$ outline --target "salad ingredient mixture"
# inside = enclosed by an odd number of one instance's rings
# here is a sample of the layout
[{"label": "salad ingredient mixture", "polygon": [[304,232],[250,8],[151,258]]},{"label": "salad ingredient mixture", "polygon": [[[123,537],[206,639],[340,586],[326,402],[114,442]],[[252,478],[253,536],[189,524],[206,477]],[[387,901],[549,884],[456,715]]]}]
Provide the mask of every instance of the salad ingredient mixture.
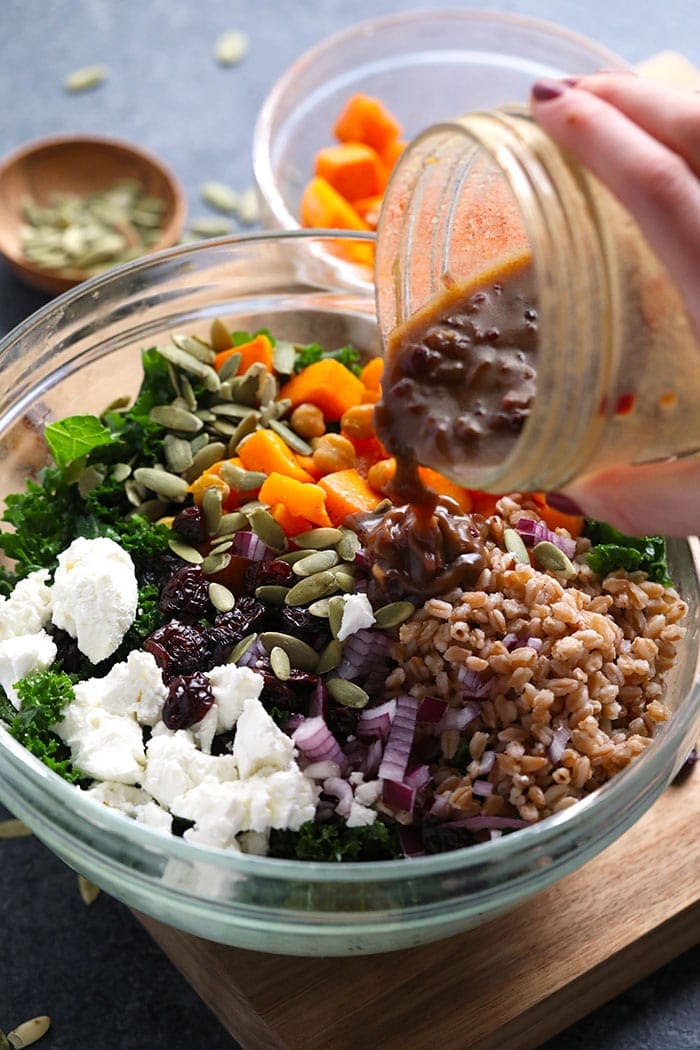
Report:
[{"label": "salad ingredient mixture", "polygon": [[494,497],[466,490],[426,467],[415,470],[413,507],[391,502],[396,465],[374,431],[373,406],[380,398],[381,360],[362,364],[356,350],[300,347],[266,333],[232,333],[216,320],[207,338],[174,332],[171,344],[143,351],[143,382],[133,405],[121,398],[98,417],[76,416],[46,426],[45,440],[54,462],[7,500],[0,546],[14,565],[0,579],[0,717],[12,735],[78,790],[150,827],[208,846],[307,860],[378,860],[443,851],[509,833],[572,804],[610,777],[647,746],[668,712],[663,702],[664,677],[675,661],[686,607],[668,581],[662,539],[629,539],[600,524],[556,513],[539,493]]}]

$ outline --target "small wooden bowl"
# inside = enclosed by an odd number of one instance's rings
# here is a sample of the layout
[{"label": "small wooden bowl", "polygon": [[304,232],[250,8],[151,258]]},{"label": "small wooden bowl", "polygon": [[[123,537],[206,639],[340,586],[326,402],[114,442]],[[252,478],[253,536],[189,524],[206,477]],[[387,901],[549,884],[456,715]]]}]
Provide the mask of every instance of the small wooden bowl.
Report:
[{"label": "small wooden bowl", "polygon": [[66,291],[91,275],[78,269],[51,269],[41,267],[23,257],[20,236],[22,199],[28,195],[40,205],[48,205],[55,194],[70,193],[81,196],[106,190],[120,179],[127,177],[138,180],[148,195],[159,197],[165,202],[161,236],[147,251],[156,251],[175,245],[182,231],[186,211],[185,194],[174,174],[158,159],[139,147],[117,139],[98,136],[65,136],[38,139],[18,149],[0,163],[0,252],[16,275],[34,287],[53,294]]}]

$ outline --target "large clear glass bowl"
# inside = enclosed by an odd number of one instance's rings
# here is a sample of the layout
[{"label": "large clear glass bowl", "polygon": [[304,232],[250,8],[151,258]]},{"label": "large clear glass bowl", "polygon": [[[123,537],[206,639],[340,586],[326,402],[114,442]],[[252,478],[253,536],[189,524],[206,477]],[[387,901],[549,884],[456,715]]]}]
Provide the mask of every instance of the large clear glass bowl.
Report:
[{"label": "large clear glass bowl", "polygon": [[[692,746],[700,726],[700,688],[697,681],[699,585],[689,543],[674,540],[669,546],[672,576],[690,607],[688,637],[668,686],[668,700],[675,713],[646,752],[612,781],[577,805],[534,826],[487,844],[412,860],[339,865],[279,860],[214,851],[159,834],[97,803],[57,777],[0,728],[0,799],[70,866],[119,899],[165,923],[215,941],[276,953],[320,955],[384,952],[451,935],[511,908],[584,863],[625,831],[660,796]],[[313,235],[290,234],[226,240],[175,249],[134,263],[82,285],[36,313],[4,339],[0,351],[0,495],[17,490],[44,459],[40,430],[46,419],[82,411],[99,411],[117,395],[135,392],[139,376],[139,347],[157,344],[173,329],[205,332],[213,316],[221,316],[238,329],[265,325],[282,337],[339,346],[350,340],[372,353],[376,336],[372,296],[332,286],[322,260],[340,246]]]}]

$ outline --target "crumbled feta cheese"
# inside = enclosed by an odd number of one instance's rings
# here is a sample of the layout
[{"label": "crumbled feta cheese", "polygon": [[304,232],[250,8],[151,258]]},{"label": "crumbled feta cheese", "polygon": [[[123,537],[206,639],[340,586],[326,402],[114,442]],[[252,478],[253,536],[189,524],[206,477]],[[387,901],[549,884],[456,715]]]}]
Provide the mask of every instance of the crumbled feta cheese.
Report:
[{"label": "crumbled feta cheese", "polygon": [[370,806],[376,802],[382,794],[383,784],[383,780],[376,780],[365,783],[358,784],[355,789],[354,796],[356,801],[361,804],[366,806]]},{"label": "crumbled feta cheese", "polygon": [[337,639],[342,642],[361,629],[371,627],[375,621],[373,610],[366,594],[345,594],[344,599],[344,607],[340,627],[337,634]]},{"label": "crumbled feta cheese", "polygon": [[147,746],[145,774],[141,785],[164,807],[171,809],[175,799],[186,794],[203,781],[222,782],[237,779],[237,765],[232,755],[210,756],[197,749],[192,733],[187,730],[170,731],[161,723],[155,730]]},{"label": "crumbled feta cheese", "polygon": [[354,787],[356,787],[364,783],[364,776],[363,772],[359,771],[354,771],[349,774],[348,779],[349,783]]},{"label": "crumbled feta cheese", "polygon": [[76,701],[86,706],[98,706],[109,713],[117,715],[135,715],[141,724],[152,725],[159,720],[168,691],[163,682],[161,672],[152,654],[136,650],[130,653],[126,661],[118,663],[102,678],[92,678],[74,685]]},{"label": "crumbled feta cheese", "polygon": [[147,792],[137,787],[115,782],[100,782],[86,790],[86,794],[108,806],[116,809],[139,822],[156,829],[170,834],[172,825],[172,819],[169,813],[157,805]]},{"label": "crumbled feta cheese", "polygon": [[78,647],[93,663],[98,663],[115,652],[135,618],[138,601],[138,591],[134,565],[130,555],[112,540],[104,537],[86,539],[81,537],[73,541],[68,548],[59,555],[52,594],[53,604],[52,618],[55,625],[66,630],[77,641]]},{"label": "crumbled feta cheese", "polygon": [[377,816],[376,810],[371,809],[353,800],[351,805],[351,809],[346,821],[347,827],[354,827],[367,826],[373,824]]},{"label": "crumbled feta cheese", "polygon": [[277,726],[259,700],[247,699],[236,724],[236,734],[233,744],[233,755],[236,761],[240,777],[246,779],[260,772],[287,769],[293,759],[294,747],[292,739]]},{"label": "crumbled feta cheese", "polygon": [[14,687],[17,682],[34,672],[46,670],[56,660],[57,650],[56,644],[42,628],[35,633],[9,637],[0,643],[0,683],[12,704],[18,710],[20,706],[19,698]]},{"label": "crumbled feta cheese", "polygon": [[217,732],[217,715],[216,704],[214,704],[206,713],[202,719],[198,722],[189,727],[191,733],[198,748],[205,754],[210,754],[213,740]]},{"label": "crumbled feta cheese", "polygon": [[262,676],[246,667],[239,667],[233,664],[225,664],[214,668],[207,673],[214,697],[218,720],[217,733],[230,731],[236,723],[243,709],[244,702],[248,699],[258,700],[264,684]]},{"label": "crumbled feta cheese", "polygon": [[155,830],[170,834],[172,830],[172,818],[170,814],[159,806],[154,801],[150,801],[142,805],[136,806],[134,816],[137,821]]},{"label": "crumbled feta cheese", "polygon": [[38,633],[51,618],[51,588],[46,584],[50,574],[45,568],[33,572],[18,582],[8,598],[0,596],[0,641],[21,635]]}]

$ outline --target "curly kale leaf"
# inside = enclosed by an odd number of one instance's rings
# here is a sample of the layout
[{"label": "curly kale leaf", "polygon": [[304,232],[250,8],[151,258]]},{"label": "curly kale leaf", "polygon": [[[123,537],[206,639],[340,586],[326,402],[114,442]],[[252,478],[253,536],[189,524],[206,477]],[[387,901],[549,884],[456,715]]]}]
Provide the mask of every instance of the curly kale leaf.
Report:
[{"label": "curly kale leaf", "polygon": [[2,520],[14,526],[14,532],[0,532],[0,547],[7,557],[16,561],[15,574],[20,578],[37,569],[54,565],[58,554],[68,546],[77,533],[75,529],[84,524],[83,517],[84,508],[76,487],[65,484],[58,468],[46,468],[41,477],[40,482],[28,481],[25,492],[9,495],[6,500],[6,507]]},{"label": "curly kale leaf", "polygon": [[646,572],[650,580],[669,586],[673,584],[668,570],[665,540],[661,536],[643,537],[628,537],[606,523],[591,520],[587,520],[584,534],[590,539],[593,546],[587,556],[588,564],[598,575],[603,576],[617,569],[623,569],[628,572],[641,571]]},{"label": "curly kale leaf", "polygon": [[76,680],[75,676],[49,670],[35,673],[19,681],[15,688],[20,701],[20,709],[7,719],[9,732],[26,748],[46,765],[70,782],[77,782],[84,778],[83,774],[72,765],[68,748],[51,729],[60,720],[63,708],[74,698],[73,685]]},{"label": "curly kale leaf", "polygon": [[332,358],[338,361],[355,375],[359,375],[361,371],[359,351],[351,346],[346,346],[334,351],[325,351],[317,342],[304,346],[296,346],[296,356],[294,368],[296,374],[310,365],[324,359]]},{"label": "curly kale leaf", "polygon": [[372,825],[349,828],[344,824],[336,823],[318,824],[312,821],[306,823],[297,831],[272,829],[270,840],[270,856],[290,859],[338,862],[384,860],[403,857],[397,830],[376,819]]}]

